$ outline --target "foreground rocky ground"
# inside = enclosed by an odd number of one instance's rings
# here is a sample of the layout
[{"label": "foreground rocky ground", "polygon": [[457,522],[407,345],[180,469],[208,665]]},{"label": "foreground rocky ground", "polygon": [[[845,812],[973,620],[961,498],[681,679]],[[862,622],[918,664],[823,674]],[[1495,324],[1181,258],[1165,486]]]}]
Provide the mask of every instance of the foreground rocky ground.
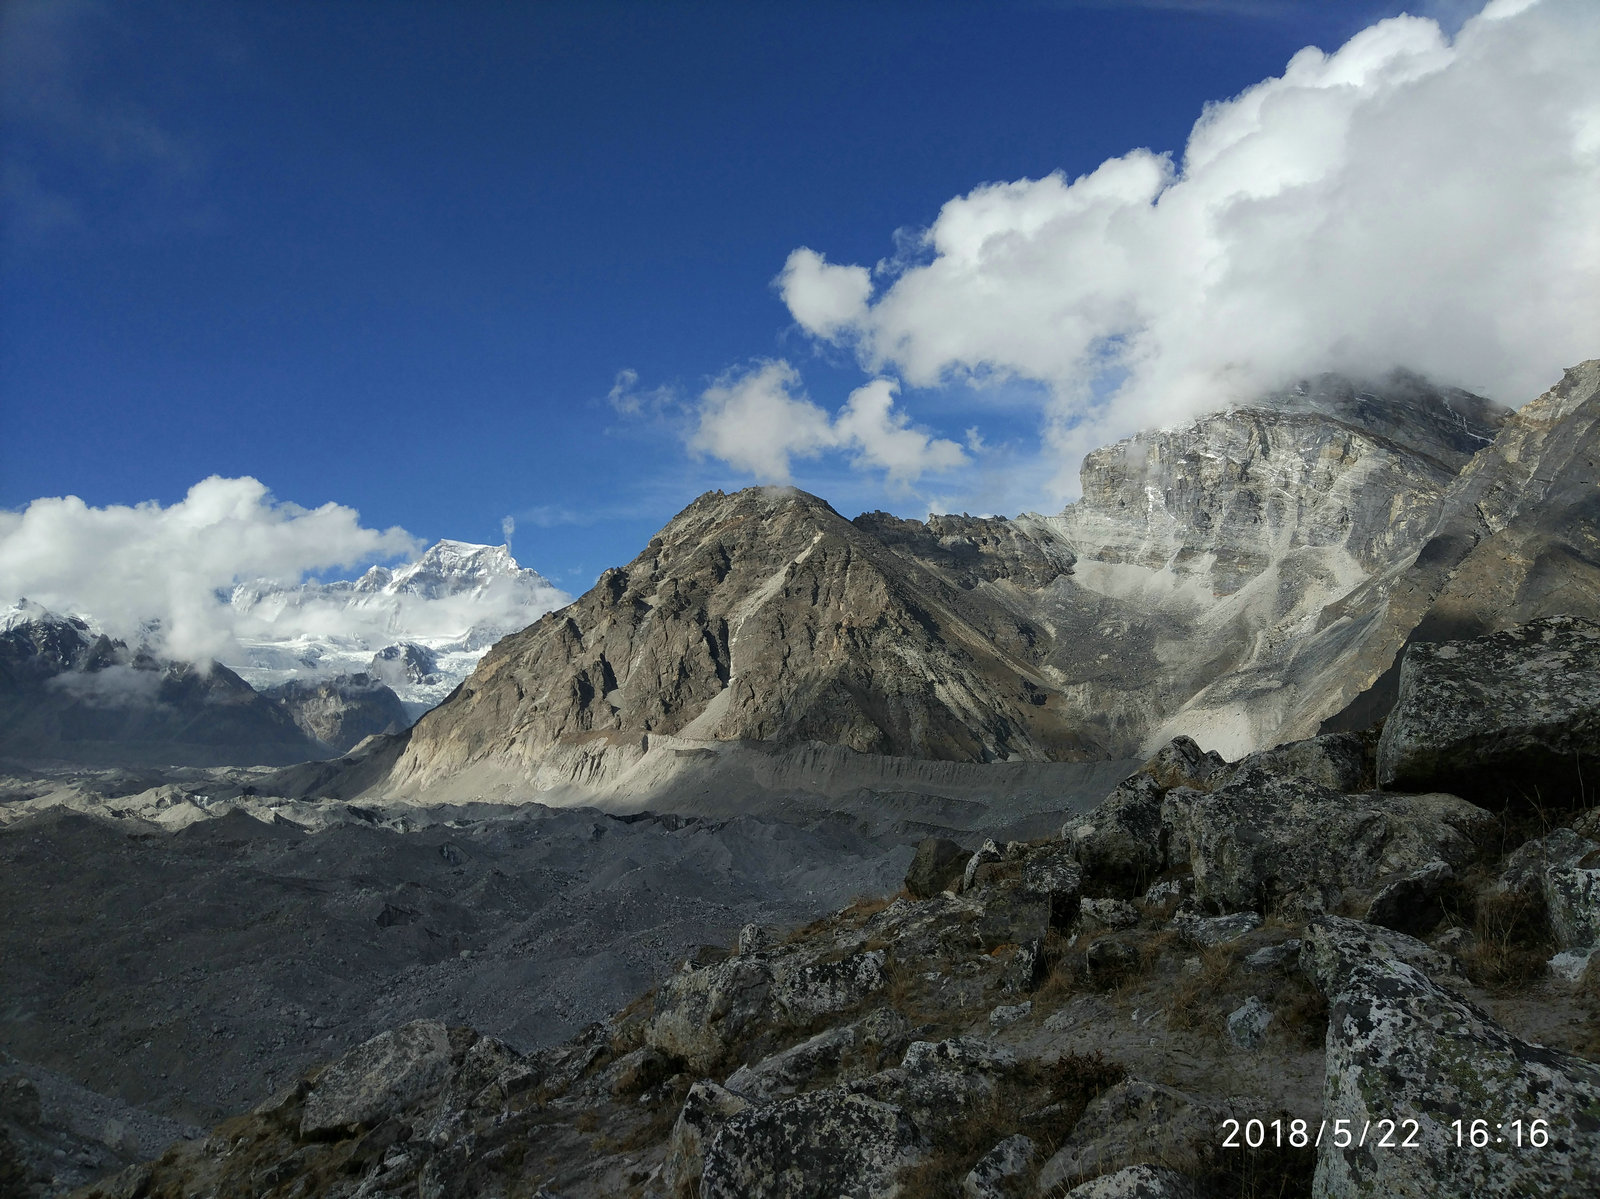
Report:
[{"label": "foreground rocky ground", "polygon": [[[1582,779],[1594,778],[1600,626],[1563,617],[1409,659],[1385,734],[1331,734],[1226,763],[1182,739],[1169,745],[1094,810],[1046,838],[966,849],[932,837],[920,845],[900,895],[857,904],[795,931],[750,924],[733,945],[702,948],[650,993],[560,1045],[523,1054],[496,1037],[426,1019],[396,1027],[305,1073],[264,1104],[82,1193],[90,1195],[918,1196],[1594,1195],[1600,1182],[1600,815]],[[1479,780],[1475,803],[1429,786],[1443,774]],[[27,1098],[18,1091],[5,1109],[15,1131]],[[1376,779],[1405,777],[1409,791],[1377,791]]]}]

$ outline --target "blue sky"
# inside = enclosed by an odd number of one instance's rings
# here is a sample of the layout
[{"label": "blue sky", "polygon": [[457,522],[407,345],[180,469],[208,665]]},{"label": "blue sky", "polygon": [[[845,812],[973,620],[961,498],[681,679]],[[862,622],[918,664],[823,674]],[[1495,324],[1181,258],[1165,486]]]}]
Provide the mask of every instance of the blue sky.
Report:
[{"label": "blue sky", "polygon": [[[770,473],[704,423],[707,389],[731,392],[769,361],[789,363],[794,381],[726,419],[824,415],[816,439],[782,445],[779,472],[849,514],[877,506],[916,516],[935,506],[1004,511],[1059,506],[1067,430],[1097,410],[1094,379],[1066,417],[1067,368],[983,344],[947,361],[927,347],[952,340],[925,307],[898,317],[886,289],[940,255],[917,238],[948,202],[992,182],[1078,177],[1141,146],[1179,156],[1202,109],[1275,76],[1308,44],[1331,52],[1399,5],[1309,2],[720,4],[102,3],[6,3],[0,31],[5,222],[0,283],[0,510],[70,493],[92,506],[177,501],[207,475],[256,477],[282,502],[350,505],[367,527],[492,543],[512,516],[515,554],[572,592],[636,553],[662,523],[704,489],[742,487]],[[871,438],[830,424],[857,387],[889,379],[891,413],[871,429],[920,433],[911,458],[954,468],[889,470]],[[837,264],[878,265],[874,306],[815,309],[774,283],[801,246],[820,254],[814,274],[785,277],[828,298],[853,285]],[[1438,10],[1446,43],[1477,4]]]}]

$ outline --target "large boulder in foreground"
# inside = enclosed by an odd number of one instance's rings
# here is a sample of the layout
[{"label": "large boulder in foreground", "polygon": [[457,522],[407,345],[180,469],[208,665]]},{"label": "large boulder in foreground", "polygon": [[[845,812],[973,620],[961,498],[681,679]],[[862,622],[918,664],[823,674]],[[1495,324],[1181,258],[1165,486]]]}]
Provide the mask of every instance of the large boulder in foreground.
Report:
[{"label": "large boulder in foreground", "polygon": [[[382,1033],[350,1051],[323,1071],[306,1097],[300,1127],[302,1137],[335,1133],[375,1123],[445,1084],[466,1044],[452,1045],[451,1030],[437,1021],[420,1020]],[[456,1040],[475,1039],[475,1035],[461,1029]]]},{"label": "large boulder in foreground", "polygon": [[1587,778],[1590,794],[1600,774],[1600,622],[1559,615],[1531,622],[1519,628],[1475,639],[1410,647],[1401,668],[1398,699],[1378,745],[1378,783],[1396,790],[1446,790],[1497,808],[1516,800],[1559,806],[1580,806]]},{"label": "large boulder in foreground", "polygon": [[702,968],[686,963],[657,993],[652,1018],[645,1031],[645,1041],[651,1048],[680,1059],[697,1073],[708,1074],[721,1062],[731,1046],[738,1043],[766,1019],[771,1008],[772,973],[764,963],[744,957],[734,957]]},{"label": "large boulder in foreground", "polygon": [[[1487,1015],[1397,956],[1355,951],[1347,921],[1322,920],[1307,928],[1305,953],[1330,1001],[1322,1136],[1313,1193],[1321,1199],[1419,1197],[1436,1195],[1576,1197],[1600,1194],[1600,1065],[1514,1037]],[[1472,1144],[1476,1120],[1479,1124],[1481,1145]]]},{"label": "large boulder in foreground", "polygon": [[1436,859],[1456,868],[1470,862],[1496,823],[1489,813],[1451,795],[1392,796],[1342,794],[1304,779],[1282,777],[1254,769],[1237,777],[1208,796],[1174,791],[1169,798],[1168,820],[1176,826],[1172,839],[1186,841],[1198,897],[1227,912],[1246,910],[1302,916],[1335,908],[1347,888],[1367,891],[1389,876],[1411,872]]}]

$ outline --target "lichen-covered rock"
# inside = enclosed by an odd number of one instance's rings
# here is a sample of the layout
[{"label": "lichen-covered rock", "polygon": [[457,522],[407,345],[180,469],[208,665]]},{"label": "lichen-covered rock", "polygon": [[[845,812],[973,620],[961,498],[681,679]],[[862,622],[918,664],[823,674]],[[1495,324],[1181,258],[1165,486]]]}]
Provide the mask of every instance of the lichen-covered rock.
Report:
[{"label": "lichen-covered rock", "polygon": [[[1320,1199],[1446,1195],[1576,1197],[1600,1193],[1600,1065],[1514,1037],[1479,1010],[1398,958],[1381,956],[1355,962],[1330,998],[1323,1114],[1330,1130],[1319,1150],[1314,1192]],[[1472,1144],[1472,1125],[1483,1119],[1486,1145]],[[1535,1121],[1540,1121],[1548,1143],[1535,1144]],[[1348,1129],[1351,1144],[1341,1146],[1338,1128]],[[1391,1148],[1380,1141],[1390,1128]]]},{"label": "lichen-covered rock", "polygon": [[919,842],[904,881],[907,892],[915,899],[926,899],[938,894],[961,878],[968,855],[959,844],[946,838],[930,837]]},{"label": "lichen-covered rock", "polygon": [[1017,1066],[1013,1051],[972,1036],[938,1042],[914,1041],[907,1048],[900,1064],[846,1086],[852,1092],[897,1105],[906,1113],[923,1136],[935,1141],[974,1117],[992,1100],[1000,1077]]},{"label": "lichen-covered rock", "polygon": [[1083,868],[1087,880],[1095,887],[1123,895],[1137,895],[1163,867],[1162,812],[1163,788],[1151,774],[1137,773],[1124,781],[1090,813],[1067,822],[1062,829],[1060,838]]},{"label": "lichen-covered rock", "polygon": [[1252,995],[1240,1007],[1228,1015],[1226,1022],[1226,1031],[1230,1043],[1240,1049],[1253,1050],[1259,1048],[1272,1021],[1274,1015],[1258,996]]},{"label": "lichen-covered rock", "polygon": [[741,1067],[725,1080],[726,1090],[752,1100],[763,1100],[794,1093],[817,1076],[837,1070],[844,1057],[856,1044],[855,1027],[850,1025],[823,1030],[814,1036],[756,1063]]},{"label": "lichen-covered rock", "polygon": [[1301,778],[1338,792],[1356,792],[1371,786],[1366,740],[1357,733],[1331,733],[1281,745],[1247,755],[1220,777],[1211,780],[1212,789],[1235,776],[1257,770],[1287,778]]},{"label": "lichen-covered rock", "polygon": [[985,864],[1002,861],[1003,856],[1000,846],[992,839],[987,839],[968,859],[962,873],[960,891],[965,892],[971,890],[975,884],[978,870]]},{"label": "lichen-covered rock", "polygon": [[1044,938],[1050,931],[1067,931],[1078,917],[1084,871],[1066,848],[1058,843],[1035,847],[1020,845],[1008,846],[1001,858],[980,863],[973,872],[973,885],[965,892],[978,907],[977,938],[985,951],[1007,944],[1023,944]]},{"label": "lichen-covered rock", "polygon": [[1140,768],[1140,773],[1151,777],[1163,792],[1179,786],[1208,791],[1210,782],[1228,769],[1227,761],[1214,751],[1203,751],[1193,739],[1186,736],[1179,736],[1166,744]]},{"label": "lichen-covered rock", "polygon": [[1247,955],[1243,960],[1242,965],[1247,972],[1262,972],[1279,971],[1291,966],[1297,965],[1301,944],[1300,939],[1294,938],[1275,945],[1264,946]]},{"label": "lichen-covered rock", "polygon": [[698,969],[686,964],[661,987],[655,999],[652,1018],[645,1030],[646,1045],[681,1059],[693,1070],[703,1074],[711,1071],[731,1046],[744,1038],[769,1012],[773,979],[770,969],[758,959],[739,956]]},{"label": "lichen-covered rock", "polygon": [[1261,926],[1262,920],[1258,913],[1251,911],[1237,912],[1215,917],[1207,917],[1191,912],[1178,912],[1172,920],[1173,927],[1185,942],[1198,948],[1210,947],[1235,941]]},{"label": "lichen-covered rock", "polygon": [[1404,962],[1430,975],[1449,977],[1457,973],[1458,967],[1451,957],[1406,934],[1343,917],[1324,915],[1313,918],[1307,925],[1300,944],[1299,968],[1324,995],[1330,998],[1342,989],[1352,970],[1362,962],[1389,957]]},{"label": "lichen-covered rock", "polygon": [[452,1071],[454,1052],[450,1029],[440,1022],[420,1020],[377,1035],[327,1067],[316,1080],[305,1099],[299,1131],[304,1138],[379,1122],[392,1111],[409,1105],[446,1082]]},{"label": "lichen-covered rock", "polygon": [[1412,871],[1383,885],[1370,902],[1365,918],[1366,922],[1414,935],[1424,935],[1436,925],[1444,914],[1438,899],[1441,888],[1455,876],[1449,865],[1441,860],[1435,859]]},{"label": "lichen-covered rock", "polygon": [[660,1177],[666,1196],[696,1193],[702,1172],[705,1147],[725,1121],[748,1106],[747,1100],[708,1080],[700,1080],[690,1088],[673,1128]]},{"label": "lichen-covered rock", "polygon": [[1217,1141],[1219,1127],[1230,1111],[1169,1086],[1136,1078],[1127,1078],[1093,1098],[1063,1145],[1040,1169],[1037,1193],[1051,1195],[1096,1176],[1119,1163],[1135,1162],[1193,1164]]},{"label": "lichen-covered rock", "polygon": [[1126,900],[1113,898],[1087,899],[1080,902],[1080,921],[1084,926],[1111,929],[1124,929],[1138,924],[1139,915],[1132,903]]},{"label": "lichen-covered rock", "polygon": [[1313,783],[1254,771],[1239,776],[1210,795],[1199,798],[1186,810],[1187,837],[1197,896],[1228,911],[1247,909],[1300,916],[1333,908],[1346,888],[1369,889],[1384,875],[1414,869],[1436,859],[1458,866],[1470,861],[1494,820],[1487,812],[1452,796],[1348,796]]},{"label": "lichen-covered rock", "polygon": [[1038,1149],[1032,1139],[1021,1133],[1001,1140],[980,1159],[961,1182],[962,1199],[1019,1199],[1025,1192],[1039,1156]]},{"label": "lichen-covered rock", "polygon": [[1200,1193],[1191,1180],[1175,1171],[1162,1167],[1142,1164],[1128,1167],[1092,1180],[1067,1192],[1065,1199],[1199,1199]]},{"label": "lichen-covered rock", "polygon": [[1560,828],[1545,837],[1523,844],[1508,859],[1497,886],[1536,898],[1544,905],[1552,932],[1563,950],[1582,948],[1600,943],[1600,843],[1585,838],[1570,829]]},{"label": "lichen-covered rock", "polygon": [[700,1193],[702,1199],[833,1199],[845,1195],[868,1199],[889,1199],[898,1194],[896,1175],[919,1156],[919,1141],[911,1122],[898,1107],[835,1087],[743,1109],[726,1120],[705,1148]]},{"label": "lichen-covered rock", "polygon": [[836,961],[804,963],[781,963],[774,968],[771,995],[772,1000],[798,1024],[816,1017],[848,1011],[887,986],[884,950],[874,950],[852,955]]},{"label": "lichen-covered rock", "polygon": [[1446,790],[1499,805],[1521,799],[1560,804],[1583,795],[1582,779],[1600,777],[1600,623],[1576,617],[1554,615],[1511,630],[1465,641],[1412,645],[1401,665],[1398,700],[1386,723],[1377,751],[1379,784],[1405,790]]}]

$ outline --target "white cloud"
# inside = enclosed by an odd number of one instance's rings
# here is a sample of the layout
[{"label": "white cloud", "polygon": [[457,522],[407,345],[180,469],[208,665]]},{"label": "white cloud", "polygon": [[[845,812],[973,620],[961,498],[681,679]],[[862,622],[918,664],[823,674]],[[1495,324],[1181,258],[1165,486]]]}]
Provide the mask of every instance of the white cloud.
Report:
[{"label": "white cloud", "polygon": [[799,376],[787,362],[768,361],[741,375],[729,375],[701,395],[698,426],[689,438],[689,448],[695,453],[713,456],[765,483],[789,483],[791,456],[807,457],[838,444],[826,412],[797,391],[800,386]]},{"label": "white cloud", "polygon": [[688,440],[692,452],[713,456],[765,483],[789,483],[792,457],[811,457],[830,449],[850,452],[855,467],[884,469],[891,484],[906,487],[926,472],[948,470],[968,461],[960,445],[913,427],[907,414],[894,408],[896,381],[877,378],[852,392],[845,406],[833,418],[804,394],[798,374],[789,363],[779,360],[759,363],[748,372],[726,376],[701,396],[698,424]]},{"label": "white cloud", "polygon": [[907,485],[926,472],[952,469],[965,463],[966,457],[959,445],[953,441],[935,438],[920,430],[910,427],[908,415],[893,411],[897,383],[887,379],[876,379],[853,391],[834,423],[834,432],[842,443],[856,449],[860,462],[885,469],[891,484]]},{"label": "white cloud", "polygon": [[142,623],[159,620],[166,652],[186,660],[226,659],[234,648],[234,612],[217,596],[238,582],[259,579],[296,584],[308,573],[412,553],[419,544],[399,527],[381,531],[362,527],[356,510],[330,502],[312,510],[277,500],[254,478],[211,477],[193,486],[183,500],[164,508],[156,502],[95,508],[72,496],[34,500],[24,511],[0,513],[0,585],[7,600],[24,596],[53,610],[91,616],[115,636],[137,640]]},{"label": "white cloud", "polygon": [[1433,20],[1402,16],[1366,28],[1333,54],[1304,49],[1275,77],[1204,109],[1180,163],[1146,149],[1135,149],[1074,180],[1061,174],[984,186],[946,203],[924,240],[931,259],[905,268],[874,296],[866,268],[831,264],[811,249],[795,250],[778,281],[795,320],[816,337],[855,345],[865,369],[929,387],[955,378],[1040,380],[1049,386],[1046,432],[1062,463],[1057,490],[1070,491],[1082,452],[1117,436],[1241,399],[1291,378],[1323,370],[1378,373],[1400,365],[1519,404],[1550,384],[1563,366],[1600,353],[1600,50],[1600,9],[1589,0],[1498,0],[1448,38]]}]

